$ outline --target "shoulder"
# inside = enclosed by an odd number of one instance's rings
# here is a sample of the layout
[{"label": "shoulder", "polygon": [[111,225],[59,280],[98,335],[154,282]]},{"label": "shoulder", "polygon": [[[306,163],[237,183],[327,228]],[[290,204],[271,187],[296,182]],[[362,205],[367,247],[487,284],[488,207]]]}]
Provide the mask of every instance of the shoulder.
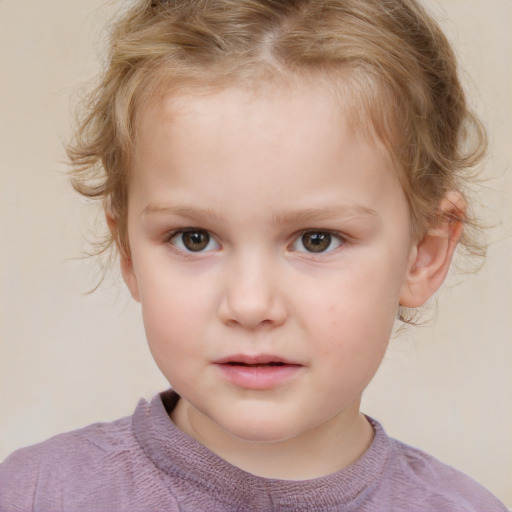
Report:
[{"label": "shoulder", "polygon": [[86,479],[89,486],[92,480],[102,481],[114,474],[113,465],[128,464],[136,453],[138,444],[132,433],[130,416],[110,423],[97,423],[78,430],[61,434],[39,444],[18,450],[5,459],[0,465],[0,510],[19,511],[32,510],[36,501],[46,501],[48,506],[57,505],[63,493],[77,493],[77,489]]},{"label": "shoulder", "polygon": [[393,477],[400,480],[400,486],[404,500],[417,503],[423,503],[423,510],[449,510],[455,512],[478,512],[482,511],[491,512],[506,512],[507,508],[487,490],[469,476],[437,459],[423,451],[391,438],[391,450],[390,461]]}]

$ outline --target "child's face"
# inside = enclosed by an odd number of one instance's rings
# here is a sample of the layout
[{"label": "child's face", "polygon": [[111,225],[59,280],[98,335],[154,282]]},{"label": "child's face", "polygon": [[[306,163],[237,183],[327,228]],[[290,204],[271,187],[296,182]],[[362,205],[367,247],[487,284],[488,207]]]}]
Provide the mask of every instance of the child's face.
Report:
[{"label": "child's face", "polygon": [[135,298],[141,302],[149,346],[158,365],[186,406],[190,421],[203,440],[219,427],[230,435],[251,441],[276,441],[298,437],[316,428],[337,424],[357,415],[361,393],[374,375],[384,355],[414,253],[407,204],[386,149],[375,141],[364,140],[348,127],[342,110],[325,90],[298,86],[249,94],[235,89],[199,96],[167,97],[142,111],[129,199],[128,233],[133,262],[123,262],[124,277]]}]

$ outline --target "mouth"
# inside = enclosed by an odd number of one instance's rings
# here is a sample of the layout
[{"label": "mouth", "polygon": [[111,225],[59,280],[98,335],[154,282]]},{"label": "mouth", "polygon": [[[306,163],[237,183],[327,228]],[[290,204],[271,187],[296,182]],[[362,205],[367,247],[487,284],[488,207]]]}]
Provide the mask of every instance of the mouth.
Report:
[{"label": "mouth", "polygon": [[231,361],[224,364],[231,366],[253,367],[255,367],[253,368],[264,367],[272,367],[285,366],[286,364],[287,363],[279,362],[260,363],[252,364],[245,363],[241,362]]},{"label": "mouth", "polygon": [[214,361],[215,364],[232,366],[253,367],[268,367],[293,366],[302,366],[301,364],[285,359],[279,356],[262,354],[260,355],[255,355],[237,354]]},{"label": "mouth", "polygon": [[214,364],[218,367],[223,378],[233,385],[240,388],[255,390],[267,390],[283,384],[287,382],[295,376],[304,365],[273,355],[262,355],[252,356],[240,354],[231,356],[215,361]]}]

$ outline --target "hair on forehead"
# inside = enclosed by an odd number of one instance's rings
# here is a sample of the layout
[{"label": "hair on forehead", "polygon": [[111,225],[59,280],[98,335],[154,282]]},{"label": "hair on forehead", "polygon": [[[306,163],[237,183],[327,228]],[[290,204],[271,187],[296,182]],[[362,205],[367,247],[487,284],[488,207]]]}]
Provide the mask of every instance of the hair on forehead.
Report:
[{"label": "hair on forehead", "polygon": [[[413,233],[420,237],[436,217],[439,201],[449,191],[457,191],[464,197],[474,169],[483,156],[486,146],[485,131],[468,107],[452,49],[441,29],[416,0],[136,0],[112,27],[108,62],[97,87],[89,96],[73,142],[68,151],[73,167],[72,181],[76,190],[88,197],[101,200],[115,222],[114,234],[106,236],[104,248],[115,243],[126,258],[130,253],[126,225],[129,180],[138,116],[145,105],[163,94],[204,93],[231,87],[256,90],[262,87],[280,87],[300,81],[326,87],[349,115],[354,127],[366,136],[376,137],[386,145],[396,164],[396,169],[409,205]],[[468,216],[462,246],[476,254],[483,249],[472,236],[476,223]]]}]

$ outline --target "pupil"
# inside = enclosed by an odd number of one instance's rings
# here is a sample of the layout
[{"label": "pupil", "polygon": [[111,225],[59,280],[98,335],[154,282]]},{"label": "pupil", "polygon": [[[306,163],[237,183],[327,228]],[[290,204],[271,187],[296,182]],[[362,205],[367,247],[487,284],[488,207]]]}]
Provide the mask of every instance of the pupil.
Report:
[{"label": "pupil", "polygon": [[186,248],[191,251],[200,251],[204,249],[208,245],[209,241],[209,235],[205,232],[194,231],[183,233],[183,242]]},{"label": "pupil", "polygon": [[322,252],[326,250],[329,246],[331,242],[331,235],[328,233],[318,232],[316,233],[307,233],[303,235],[302,240],[304,246],[308,251],[313,252]]}]

